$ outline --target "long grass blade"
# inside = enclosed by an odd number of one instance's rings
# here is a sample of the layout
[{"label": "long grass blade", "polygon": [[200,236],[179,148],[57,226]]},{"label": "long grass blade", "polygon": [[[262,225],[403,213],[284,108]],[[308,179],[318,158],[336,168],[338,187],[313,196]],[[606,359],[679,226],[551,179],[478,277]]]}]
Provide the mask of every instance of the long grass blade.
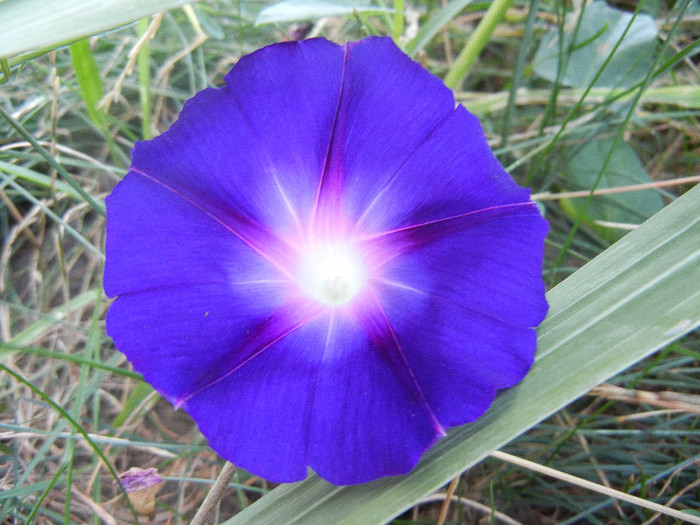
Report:
[{"label": "long grass blade", "polygon": [[699,185],[675,201],[549,292],[550,313],[539,329],[538,350],[534,366],[520,385],[504,392],[485,416],[473,424],[457,428],[428,452],[413,472],[406,476],[382,479],[365,485],[336,487],[314,476],[296,484],[282,485],[225,524],[232,525],[247,523],[308,524],[323,522],[323,516],[336,516],[339,524],[377,524],[386,522],[537,423],[612,376],[700,325],[700,203]]}]

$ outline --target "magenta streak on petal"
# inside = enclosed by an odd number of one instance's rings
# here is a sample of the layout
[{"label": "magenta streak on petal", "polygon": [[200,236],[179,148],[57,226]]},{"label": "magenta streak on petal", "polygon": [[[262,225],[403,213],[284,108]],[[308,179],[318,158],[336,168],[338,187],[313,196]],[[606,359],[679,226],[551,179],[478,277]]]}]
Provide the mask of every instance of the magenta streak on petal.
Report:
[{"label": "magenta streak on petal", "polygon": [[[218,372],[211,378],[207,378],[204,384],[198,386],[190,392],[183,394],[173,402],[176,408],[182,408],[188,400],[210,387],[225,379],[282,339],[303,326],[324,311],[321,305],[308,301],[301,304],[295,303],[286,305],[257,327],[246,340],[242,341],[240,345],[230,351],[231,360],[238,361],[226,370],[226,363],[222,363],[223,372]],[[245,356],[242,360],[239,356]]]},{"label": "magenta streak on petal", "polygon": [[[315,199],[311,215],[310,227],[316,231],[308,233],[314,235],[322,234],[329,235],[337,234],[340,225],[334,224],[333,218],[337,216],[342,190],[342,174],[336,166],[336,173],[330,173],[332,164],[340,167],[340,163],[331,163],[335,143],[337,139],[338,125],[349,57],[349,46],[345,44],[343,48],[344,54],[339,93],[332,128]],[[313,227],[318,227],[321,224],[323,231],[319,231]]]},{"label": "magenta streak on petal", "polygon": [[500,205],[445,218],[360,237],[357,242],[361,244],[363,252],[368,254],[368,264],[371,268],[370,273],[394,258],[408,251],[419,247],[457,231],[491,219],[501,217],[505,215],[514,215],[522,211],[532,211],[537,205],[531,201]]},{"label": "magenta streak on petal", "polygon": [[[294,268],[289,268],[296,260],[296,254],[292,247],[282,242],[263,227],[250,219],[236,213],[231,212],[227,214],[237,222],[234,226],[224,221],[202,206],[172,187],[142,171],[133,165],[129,170],[144,177],[174,193],[224,227],[290,279],[295,280]],[[252,238],[257,238],[259,242],[253,242]]]},{"label": "magenta streak on petal", "polygon": [[408,164],[416,153],[420,151],[421,146],[427,142],[432,136],[454,112],[453,110],[437,123],[425,136],[419,144],[415,147],[391,176],[387,180],[383,187],[377,191],[377,193],[371,201],[367,205],[365,209],[356,221],[353,232],[357,232],[361,231],[362,222],[369,214],[372,209],[381,198],[389,189],[402,169]]},{"label": "magenta streak on petal", "polygon": [[367,327],[370,338],[374,343],[378,351],[385,351],[391,354],[387,356],[395,364],[398,357],[400,370],[397,370],[397,374],[409,380],[411,388],[417,396],[421,406],[430,417],[437,436],[447,435],[445,430],[430,406],[410,366],[389,319],[380,301],[373,291],[367,291],[369,296],[366,300],[366,309],[360,313],[364,315],[362,321],[371,325]]}]

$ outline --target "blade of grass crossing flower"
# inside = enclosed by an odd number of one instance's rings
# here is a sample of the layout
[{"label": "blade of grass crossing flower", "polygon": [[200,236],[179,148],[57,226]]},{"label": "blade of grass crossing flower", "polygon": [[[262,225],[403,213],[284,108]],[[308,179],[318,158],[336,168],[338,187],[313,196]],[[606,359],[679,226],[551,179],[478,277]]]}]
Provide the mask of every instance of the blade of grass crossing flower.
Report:
[{"label": "blade of grass crossing flower", "polygon": [[386,522],[514,438],[600,383],[700,325],[700,290],[694,283],[700,282],[700,187],[696,187],[664,209],[549,292],[550,314],[539,329],[538,352],[534,366],[521,384],[502,393],[488,412],[476,422],[456,429],[427,453],[413,472],[406,476],[382,479],[369,484],[343,487],[333,486],[314,476],[296,484],[282,485],[225,524],[232,525],[247,523],[320,523],[325,515],[338,517],[337,523],[363,525]]},{"label": "blade of grass crossing flower", "polygon": [[141,0],[137,2],[130,0],[115,0],[108,2],[101,0],[53,0],[49,2],[42,0],[25,0],[0,3],[0,57],[8,57],[37,48],[57,45],[130,23],[158,12],[178,7],[190,2],[190,0]]}]

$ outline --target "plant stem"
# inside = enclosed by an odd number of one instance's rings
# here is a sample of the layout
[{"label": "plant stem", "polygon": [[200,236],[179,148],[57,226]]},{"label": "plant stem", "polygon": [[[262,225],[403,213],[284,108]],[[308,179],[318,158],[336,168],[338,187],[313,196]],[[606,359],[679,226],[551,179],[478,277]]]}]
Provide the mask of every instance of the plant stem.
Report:
[{"label": "plant stem", "polygon": [[[151,77],[150,62],[150,45],[149,40],[146,40],[138,53],[138,71],[142,129],[142,140],[148,140],[152,138],[151,97],[151,86],[150,81]],[[147,32],[149,27],[149,20],[145,18],[138,21],[138,31],[140,37]]]},{"label": "plant stem", "polygon": [[404,0],[394,0],[393,5],[394,11],[393,15],[392,36],[393,40],[398,44],[399,39],[403,33],[404,29]]},{"label": "plant stem", "polygon": [[455,89],[462,80],[468,73],[470,69],[489,40],[496,26],[500,23],[513,0],[494,0],[489,7],[481,21],[463,49],[460,53],[444,79],[444,83],[451,89]]},{"label": "plant stem", "polygon": [[204,525],[215,506],[220,502],[224,492],[235,472],[236,468],[232,463],[226,462],[223,468],[205,499],[189,525]]}]

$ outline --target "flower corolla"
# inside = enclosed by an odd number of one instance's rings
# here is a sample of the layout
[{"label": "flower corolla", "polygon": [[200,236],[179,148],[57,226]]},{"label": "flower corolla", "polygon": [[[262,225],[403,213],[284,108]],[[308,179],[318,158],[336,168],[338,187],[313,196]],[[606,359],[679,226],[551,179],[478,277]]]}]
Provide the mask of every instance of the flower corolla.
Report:
[{"label": "flower corolla", "polygon": [[239,59],[219,89],[207,88],[186,103],[176,123],[159,137],[135,145],[129,172],[107,199],[106,293],[115,298],[107,317],[107,331],[138,372],[166,398],[192,415],[214,450],[235,464],[273,481],[290,482],[305,478],[308,467],[333,484],[352,484],[409,472],[423,453],[451,427],[475,420],[490,406],[498,390],[519,383],[532,363],[536,344],[535,328],[547,313],[541,270],[547,225],[525,188],[518,187],[493,156],[477,118],[455,103],[451,91],[387,39],[374,37],[340,46],[322,39],[276,44]]}]

